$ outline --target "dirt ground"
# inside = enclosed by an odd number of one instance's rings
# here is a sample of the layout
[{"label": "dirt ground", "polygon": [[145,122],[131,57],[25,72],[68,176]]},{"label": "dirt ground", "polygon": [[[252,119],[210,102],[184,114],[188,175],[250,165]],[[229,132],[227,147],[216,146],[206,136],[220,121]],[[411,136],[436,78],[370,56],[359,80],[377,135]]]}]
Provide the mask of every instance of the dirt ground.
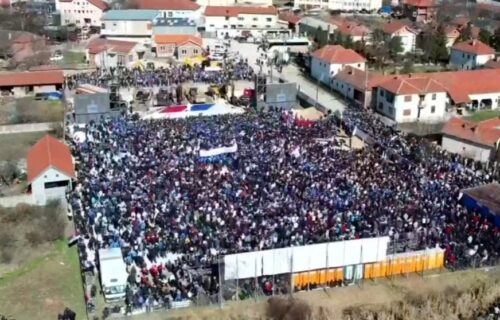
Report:
[{"label": "dirt ground", "polygon": [[[392,279],[383,279],[375,281],[369,281],[362,284],[343,288],[321,289],[310,292],[302,292],[294,294],[294,298],[305,302],[314,309],[319,309],[328,315],[327,319],[341,319],[342,312],[347,308],[359,306],[377,306],[388,305],[393,302],[399,301],[410,292],[424,295],[442,292],[451,288],[464,289],[483,281],[487,282],[493,279],[500,279],[500,269],[491,269],[487,271],[479,270],[452,273],[445,271],[428,276],[414,275],[407,277],[400,277]],[[262,320],[267,318],[265,312],[268,301],[261,301],[247,300],[238,302],[230,302],[225,304],[221,310],[217,306],[176,310],[165,313],[156,313],[134,316],[134,320],[161,320],[165,319],[202,320],[234,320],[238,319],[245,320]]]}]

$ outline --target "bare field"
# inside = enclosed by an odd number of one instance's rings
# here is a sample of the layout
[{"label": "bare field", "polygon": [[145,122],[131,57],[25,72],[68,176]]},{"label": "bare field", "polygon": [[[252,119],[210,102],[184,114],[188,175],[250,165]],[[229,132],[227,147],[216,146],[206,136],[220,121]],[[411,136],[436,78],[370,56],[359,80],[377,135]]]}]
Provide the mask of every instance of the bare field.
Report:
[{"label": "bare field", "polygon": [[[176,310],[165,313],[153,313],[134,316],[134,319],[145,320],[175,319],[180,320],[263,320],[268,319],[285,320],[296,320],[315,319],[322,320],[349,319],[354,320],[377,319],[402,319],[406,320],[429,319],[458,319],[458,312],[467,315],[467,309],[470,313],[495,299],[500,299],[500,270],[492,269],[486,272],[477,270],[451,273],[446,271],[433,275],[424,277],[416,275],[391,279],[381,279],[375,282],[369,280],[361,285],[341,288],[323,289],[310,292],[301,292],[293,295],[293,300],[276,298],[257,302],[250,300],[226,303],[221,310],[217,306]],[[473,295],[478,289],[483,295]],[[404,313],[403,318],[398,317],[397,312]]]}]

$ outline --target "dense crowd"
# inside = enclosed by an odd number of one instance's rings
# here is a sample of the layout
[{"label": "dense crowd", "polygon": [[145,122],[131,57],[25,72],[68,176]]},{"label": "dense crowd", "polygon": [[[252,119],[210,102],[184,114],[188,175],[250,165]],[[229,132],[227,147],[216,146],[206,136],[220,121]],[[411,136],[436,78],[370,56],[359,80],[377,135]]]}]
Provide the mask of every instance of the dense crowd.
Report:
[{"label": "dense crowd", "polygon": [[[483,168],[472,168],[459,157],[425,145],[384,125],[375,118],[359,109],[353,108],[344,113],[343,118],[329,117],[307,127],[296,126],[281,112],[250,111],[245,114],[177,120],[134,121],[127,119],[104,120],[87,126],[87,141],[74,144],[74,152],[79,162],[79,182],[70,200],[87,248],[122,247],[129,270],[127,306],[149,308],[196,297],[203,293],[213,294],[218,291],[217,271],[213,266],[218,256],[230,253],[388,235],[394,240],[410,237],[417,243],[416,249],[444,247],[448,267],[458,267],[473,262],[479,265],[498,261],[500,250],[500,230],[474,212],[470,213],[457,202],[461,189],[490,182],[496,179]],[[321,138],[337,137],[341,128],[347,132],[361,129],[377,138],[373,147],[347,151],[335,141],[325,144]],[[237,152],[209,158],[200,158],[199,150],[237,144]]]},{"label": "dense crowd", "polygon": [[208,67],[197,64],[193,66],[185,64],[177,65],[173,65],[151,69],[147,68],[111,68],[103,70],[98,69],[94,72],[71,75],[66,78],[67,85],[70,90],[75,88],[80,84],[90,84],[105,88],[108,88],[113,85],[126,88],[137,87],[158,87],[181,84],[189,81],[216,84],[226,84],[233,80],[253,80],[254,75],[254,71],[246,60],[234,60],[223,64],[222,67]]}]

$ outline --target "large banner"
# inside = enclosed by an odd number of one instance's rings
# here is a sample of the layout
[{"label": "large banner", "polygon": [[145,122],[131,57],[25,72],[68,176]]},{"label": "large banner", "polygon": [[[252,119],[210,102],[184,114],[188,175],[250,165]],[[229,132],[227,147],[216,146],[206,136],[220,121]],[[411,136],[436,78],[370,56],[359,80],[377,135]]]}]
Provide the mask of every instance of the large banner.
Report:
[{"label": "large banner", "polygon": [[372,238],[317,244],[304,246],[275,249],[227,255],[224,258],[224,280],[251,278],[270,275],[301,272],[320,269],[341,267],[381,261],[385,260],[387,255],[387,248],[389,241],[389,237]]},{"label": "large banner", "polygon": [[236,143],[232,145],[225,147],[214,148],[206,150],[201,149],[199,153],[200,157],[212,157],[224,154],[233,153],[237,152],[237,145]]}]

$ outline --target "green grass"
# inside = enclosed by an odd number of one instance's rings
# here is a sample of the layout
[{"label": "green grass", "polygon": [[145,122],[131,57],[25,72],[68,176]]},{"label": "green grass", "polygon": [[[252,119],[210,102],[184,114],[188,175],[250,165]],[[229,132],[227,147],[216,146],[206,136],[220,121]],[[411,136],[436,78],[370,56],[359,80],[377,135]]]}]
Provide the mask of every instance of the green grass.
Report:
[{"label": "green grass", "polygon": [[85,319],[85,308],[79,268],[79,260],[76,247],[68,248],[64,239],[54,243],[53,248],[48,254],[42,257],[36,258],[14,271],[6,274],[0,280],[0,313],[12,316],[15,320],[32,319],[57,319],[57,314],[63,311],[66,306],[77,312],[77,319]]},{"label": "green grass", "polygon": [[500,110],[485,110],[481,111],[477,111],[466,117],[465,118],[472,121],[477,122],[478,122],[494,118],[500,117]]},{"label": "green grass", "polygon": [[83,52],[67,51],[63,53],[63,60],[60,61],[64,64],[77,64],[84,63],[85,55]]}]

